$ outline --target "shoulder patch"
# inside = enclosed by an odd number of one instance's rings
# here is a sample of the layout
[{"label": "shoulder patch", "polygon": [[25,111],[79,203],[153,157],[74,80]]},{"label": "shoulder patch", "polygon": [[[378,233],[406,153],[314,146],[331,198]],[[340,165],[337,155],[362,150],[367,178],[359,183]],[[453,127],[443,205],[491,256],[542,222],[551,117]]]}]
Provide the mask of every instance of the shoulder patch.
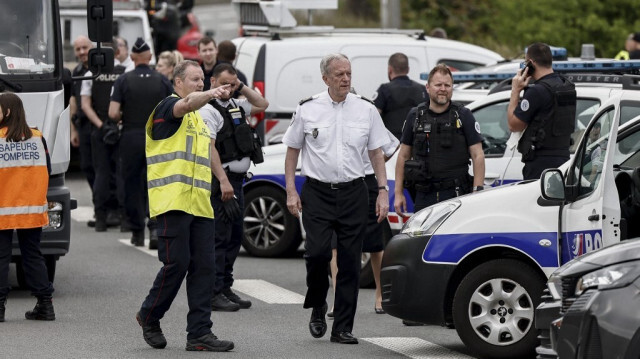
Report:
[{"label": "shoulder patch", "polygon": [[374,102],[371,100],[361,95],[357,95],[355,96],[370,103],[375,106]]},{"label": "shoulder patch", "polygon": [[299,103],[299,105],[303,105],[305,103],[315,99],[316,98],[318,97],[316,96],[312,96],[301,100]]}]

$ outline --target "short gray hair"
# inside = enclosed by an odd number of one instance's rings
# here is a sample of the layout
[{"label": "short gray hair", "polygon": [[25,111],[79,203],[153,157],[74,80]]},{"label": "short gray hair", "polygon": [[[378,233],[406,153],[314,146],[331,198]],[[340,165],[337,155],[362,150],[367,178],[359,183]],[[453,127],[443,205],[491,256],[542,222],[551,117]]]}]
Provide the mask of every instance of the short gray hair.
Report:
[{"label": "short gray hair", "polygon": [[188,67],[192,66],[197,67],[199,68],[200,66],[198,63],[192,60],[183,60],[176,65],[174,69],[173,75],[174,79],[177,78],[181,78],[179,79],[184,80],[186,76],[186,71]]},{"label": "short gray hair", "polygon": [[334,53],[326,55],[322,58],[320,65],[321,73],[324,77],[329,75],[329,67],[332,62],[338,60],[345,60],[349,61],[349,59],[346,55],[339,53]]}]

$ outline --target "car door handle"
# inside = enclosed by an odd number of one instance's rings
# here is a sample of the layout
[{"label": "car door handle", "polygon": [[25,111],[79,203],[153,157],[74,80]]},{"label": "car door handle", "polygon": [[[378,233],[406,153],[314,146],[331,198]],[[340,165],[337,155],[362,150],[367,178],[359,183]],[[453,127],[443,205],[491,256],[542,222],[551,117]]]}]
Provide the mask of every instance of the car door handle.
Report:
[{"label": "car door handle", "polygon": [[598,214],[593,214],[589,216],[588,215],[588,220],[591,221],[598,221],[600,219],[600,215]]}]

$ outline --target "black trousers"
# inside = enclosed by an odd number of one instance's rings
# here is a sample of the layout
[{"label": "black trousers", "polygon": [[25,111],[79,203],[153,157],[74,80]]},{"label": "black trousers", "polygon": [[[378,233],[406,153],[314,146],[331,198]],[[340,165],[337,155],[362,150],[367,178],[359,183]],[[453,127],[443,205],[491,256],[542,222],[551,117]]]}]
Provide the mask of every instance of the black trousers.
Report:
[{"label": "black trousers", "polygon": [[552,168],[556,168],[560,166],[570,159],[569,157],[547,156],[538,156],[532,161],[524,162],[524,166],[522,171],[524,180],[535,179],[540,179],[542,172],[547,169]]},{"label": "black trousers", "polygon": [[[131,230],[135,232],[144,230],[145,218],[148,217],[148,198],[146,184],[147,180],[146,171],[145,138],[145,133],[144,129],[123,130],[119,145],[119,152],[123,187],[125,214],[129,222]],[[155,221],[150,221],[150,224]]]},{"label": "black trousers", "polygon": [[214,231],[214,223],[213,219],[198,217],[179,211],[171,211],[157,216],[158,228],[158,257],[163,265],[140,309],[141,318],[146,323],[154,323],[159,321],[169,309],[178,292],[185,277],[189,311],[187,317],[187,339],[194,339],[211,332],[212,322],[210,318],[211,314],[211,301],[215,267],[214,262],[214,243],[211,235]]},{"label": "black trousers", "polygon": [[112,211],[117,211],[120,206],[118,199],[116,185],[116,177],[118,162],[118,144],[111,145],[105,144],[102,138],[103,135],[101,130],[96,128],[91,135],[91,141],[93,161],[93,165],[95,172],[95,178],[93,186],[93,200],[96,217],[101,216],[106,216],[107,212]]},{"label": "black trousers", "polygon": [[329,285],[328,265],[331,259],[331,240],[334,232],[336,236],[337,260],[338,269],[334,307],[334,315],[333,332],[352,331],[357,305],[362,246],[367,226],[368,202],[367,186],[364,181],[359,181],[355,184],[341,189],[333,189],[307,181],[303,186],[301,194],[303,224],[307,235],[305,243],[305,259],[307,271],[306,283],[308,288],[303,308],[319,307],[325,304]]},{"label": "black trousers", "polygon": [[87,118],[76,122],[79,139],[80,167],[86,178],[92,191],[93,191],[93,187],[95,178],[95,173],[93,165],[92,149],[91,140],[93,131],[95,127]]},{"label": "black trousers", "polygon": [[[47,296],[52,294],[54,290],[52,283],[49,281],[45,261],[40,249],[40,245],[42,230],[41,226],[36,228],[17,229],[22,265],[24,270],[26,283],[30,288],[33,296]],[[8,279],[9,265],[11,261],[13,229],[0,230],[0,297],[6,297],[11,288]]]},{"label": "black trousers", "polygon": [[420,210],[437,203],[443,201],[453,198],[457,196],[456,192],[454,188],[449,189],[438,191],[432,191],[426,192],[420,191],[416,191],[416,199],[414,205],[414,214]]},{"label": "black trousers", "polygon": [[[211,197],[212,205],[217,217],[215,220],[215,263],[216,271],[213,294],[216,295],[224,290],[232,287],[233,283],[233,267],[240,249],[243,236],[243,228],[244,218],[241,217],[232,222],[225,222],[219,219],[218,215],[223,209],[223,204],[220,191],[216,191]],[[244,207],[243,180],[234,179],[230,177],[229,180],[232,186],[242,213],[244,213]]]}]

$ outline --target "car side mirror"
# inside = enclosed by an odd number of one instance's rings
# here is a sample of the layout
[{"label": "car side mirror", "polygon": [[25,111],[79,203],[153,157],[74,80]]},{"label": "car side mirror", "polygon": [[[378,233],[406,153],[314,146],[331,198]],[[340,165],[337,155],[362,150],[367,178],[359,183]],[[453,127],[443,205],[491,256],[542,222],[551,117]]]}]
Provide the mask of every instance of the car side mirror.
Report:
[{"label": "car side mirror", "polygon": [[558,169],[547,169],[542,173],[541,178],[541,193],[542,197],[546,200],[555,201],[564,201],[566,198],[565,191],[564,180],[562,172]]}]

